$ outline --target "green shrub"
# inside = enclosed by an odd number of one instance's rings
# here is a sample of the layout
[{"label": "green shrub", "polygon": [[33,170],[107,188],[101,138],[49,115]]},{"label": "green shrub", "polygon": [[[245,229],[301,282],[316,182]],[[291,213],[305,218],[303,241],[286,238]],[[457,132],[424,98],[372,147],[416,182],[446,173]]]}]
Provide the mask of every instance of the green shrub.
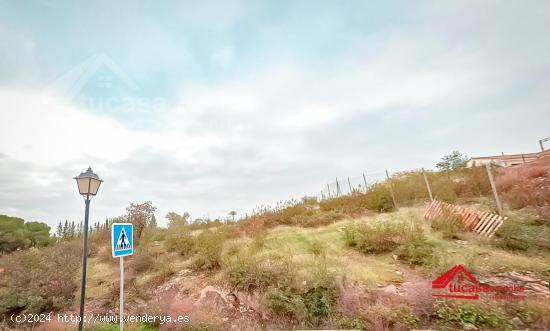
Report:
[{"label": "green shrub", "polygon": [[319,203],[320,209],[327,212],[331,211],[351,215],[357,215],[365,213],[369,211],[384,212],[392,211],[394,208],[389,189],[385,184],[378,183],[373,185],[372,185],[366,193],[356,193],[352,195],[329,199]]},{"label": "green shrub", "polygon": [[545,330],[550,329],[550,302],[542,298],[534,300],[523,300],[516,304],[512,304],[508,305],[507,309],[508,315],[513,316],[517,316],[528,326],[534,329],[538,329]]},{"label": "green shrub", "polygon": [[414,203],[414,202],[427,200],[428,194],[422,173],[419,171],[408,171],[394,174],[389,181],[391,182],[396,200],[402,205],[409,205]]},{"label": "green shrub", "polygon": [[393,200],[392,200],[390,192],[386,184],[378,183],[371,186],[365,195],[365,207],[369,210],[380,212],[388,212],[394,210]]},{"label": "green shrub", "polygon": [[390,329],[392,330],[413,329],[417,327],[420,321],[420,319],[414,311],[409,306],[401,305],[389,306],[378,304],[366,307],[366,318],[374,329]]},{"label": "green shrub", "polygon": [[341,316],[337,318],[336,318],[333,324],[336,328],[340,329],[351,330],[367,330],[367,324],[363,321],[361,319],[346,317],[348,316]]},{"label": "green shrub", "polygon": [[206,229],[197,236],[195,240],[195,254],[192,263],[192,267],[197,270],[211,270],[219,268],[221,264],[221,255],[223,244],[227,236],[222,232]]},{"label": "green shrub", "polygon": [[141,273],[151,269],[153,267],[154,263],[154,258],[150,255],[149,251],[140,249],[132,258],[132,260],[131,264],[133,268],[136,272]]},{"label": "green shrub", "polygon": [[308,314],[306,306],[302,299],[299,295],[293,293],[289,290],[280,289],[275,287],[271,287],[266,291],[265,298],[267,306],[272,312],[281,317],[295,321],[302,324],[306,321]]},{"label": "green shrub", "polygon": [[[316,265],[316,269],[312,271],[312,277],[305,283],[295,282],[295,269],[291,259],[284,257],[279,257],[281,258],[269,264],[268,274],[272,279],[263,283],[268,288],[265,292],[264,299],[268,307],[272,312],[283,320],[289,321],[288,325],[318,326],[323,325],[332,317],[338,295],[337,287],[336,287],[333,274],[328,272],[324,258]],[[248,267],[251,272],[245,274],[247,278],[251,274],[257,274],[258,270],[266,270],[267,264],[261,263],[259,268]]]},{"label": "green shrub", "polygon": [[257,233],[256,233],[253,238],[253,248],[259,250],[265,247],[267,238],[267,231],[261,231]]},{"label": "green shrub", "polygon": [[447,218],[443,217],[439,217],[432,220],[431,225],[432,229],[436,231],[441,231],[443,239],[464,239],[464,225],[461,220],[457,217],[449,217]]},{"label": "green shrub", "polygon": [[315,319],[315,323],[314,324],[318,325],[318,320],[322,318],[326,318],[330,317],[335,301],[334,289],[325,287],[313,287],[307,291],[303,297],[304,302],[308,311],[309,315]]},{"label": "green shrub", "polygon": [[111,247],[105,246],[101,247],[98,247],[97,258],[99,262],[107,264],[116,265],[119,263],[118,259],[113,258],[112,253]]},{"label": "green shrub", "polygon": [[315,326],[320,326],[322,321],[331,318],[336,302],[338,296],[338,292],[334,276],[327,268],[326,260],[323,259],[318,262],[308,289],[302,296],[308,312],[310,323]]},{"label": "green shrub", "polygon": [[462,326],[466,324],[471,324],[477,326],[494,328],[500,330],[511,329],[512,327],[509,319],[502,310],[497,307],[488,305],[478,305],[466,302],[462,303],[452,303],[445,301],[441,301],[436,304],[435,315],[439,321],[449,325]]},{"label": "green shrub", "polygon": [[294,223],[293,218],[302,215],[306,215],[311,216],[313,212],[302,204],[297,204],[295,205],[289,206],[281,210],[278,214],[278,219],[279,223],[287,225],[291,225]]},{"label": "green shrub", "polygon": [[411,220],[411,222],[390,220],[383,222],[375,222],[371,224],[351,225],[344,228],[343,235],[344,242],[347,246],[355,249],[364,254],[377,254],[386,253],[394,251],[397,256],[401,259],[415,265],[428,264],[434,252],[433,248],[433,244],[429,242],[420,223],[416,220]]},{"label": "green shrub", "polygon": [[190,229],[186,226],[171,227],[171,233],[166,236],[165,242],[165,246],[168,251],[177,252],[183,256],[190,256],[194,253],[195,247],[195,239],[191,233]]},{"label": "green shrub", "polygon": [[4,270],[0,279],[0,315],[14,312],[31,313],[38,313],[62,310],[70,306],[73,301],[77,287],[76,278],[82,256],[82,249],[79,242],[72,241],[60,243],[52,247],[40,249],[33,249],[17,252],[4,256],[0,260],[0,265]]},{"label": "green shrub", "polygon": [[412,223],[408,228],[403,241],[396,251],[398,258],[406,261],[414,265],[419,265],[426,264],[434,251],[433,246],[427,239],[421,226],[417,223]]},{"label": "green shrub", "polygon": [[456,188],[456,183],[452,182],[449,178],[441,174],[437,174],[439,175],[432,180],[431,179],[430,184],[432,191],[433,196],[437,198],[438,200],[443,201],[449,203],[454,203],[457,199],[457,194],[455,190]]},{"label": "green shrub", "polygon": [[372,224],[366,224],[359,226],[352,225],[351,228],[344,231],[344,237],[348,245],[354,246],[359,252],[366,254],[378,254],[392,251],[399,246],[405,235],[405,230],[402,222],[375,222]]},{"label": "green shrub", "polygon": [[346,245],[347,246],[352,248],[356,247],[360,238],[361,234],[357,225],[352,225],[344,227],[343,232],[343,238]]},{"label": "green shrub", "polygon": [[314,240],[307,241],[308,250],[316,257],[322,257],[326,255],[326,244],[322,241],[318,239],[312,239]]},{"label": "green shrub", "polygon": [[395,323],[399,323],[404,325],[410,328],[416,328],[420,321],[419,317],[414,312],[411,307],[402,305],[398,305],[400,306],[393,307],[389,315],[390,320]]},{"label": "green shrub", "polygon": [[159,273],[156,275],[155,282],[157,284],[161,284],[165,282],[170,278],[176,273],[176,271],[172,265],[167,259],[162,259],[164,260],[158,261],[155,265],[155,270]]},{"label": "green shrub", "polygon": [[248,248],[241,249],[233,245],[223,257],[224,275],[225,280],[234,288],[239,290],[250,291],[256,289],[265,289],[270,286],[281,287],[291,287],[295,277],[296,273],[290,257],[284,256],[276,256],[266,257],[258,255],[254,249]]},{"label": "green shrub", "polygon": [[343,218],[344,214],[337,212],[333,211],[321,212],[316,211],[305,214],[293,216],[290,223],[287,225],[291,225],[305,227],[316,227],[323,226],[334,223],[336,221]]},{"label": "green shrub", "polygon": [[500,227],[495,234],[495,242],[496,246],[504,249],[511,250],[527,250],[533,245],[534,241],[532,237],[528,235],[527,227],[518,219],[513,217],[509,217]]}]

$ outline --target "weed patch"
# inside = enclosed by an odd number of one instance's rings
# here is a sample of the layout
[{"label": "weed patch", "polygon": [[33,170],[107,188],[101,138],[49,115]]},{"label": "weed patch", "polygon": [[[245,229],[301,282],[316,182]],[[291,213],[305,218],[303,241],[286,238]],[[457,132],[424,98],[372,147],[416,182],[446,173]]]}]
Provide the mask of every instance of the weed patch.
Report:
[{"label": "weed patch", "polygon": [[376,222],[372,224],[352,225],[344,228],[343,239],[347,246],[355,249],[364,254],[377,254],[386,253],[394,251],[399,258],[412,264],[424,264],[428,258],[433,252],[433,246],[427,239],[421,226],[414,220],[410,222],[390,220],[386,222]]},{"label": "weed patch", "polygon": [[527,250],[532,246],[534,242],[533,238],[527,235],[527,227],[518,219],[514,217],[510,217],[500,227],[495,234],[495,242],[496,246],[504,249],[511,250]]},{"label": "weed patch", "polygon": [[0,267],[5,270],[0,278],[0,314],[19,313],[38,313],[61,310],[71,305],[74,299],[76,288],[76,275],[82,255],[82,250],[78,241],[71,241],[57,244],[53,247],[16,252],[5,256],[0,259]]},{"label": "weed patch", "polygon": [[206,229],[197,236],[195,240],[195,254],[192,263],[192,267],[197,270],[211,270],[219,268],[221,264],[221,255],[223,244],[226,238],[226,234],[218,231],[213,231],[209,229]]},{"label": "weed patch", "polygon": [[494,328],[500,330],[512,329],[512,325],[509,319],[504,312],[499,308],[494,306],[468,303],[451,303],[446,301],[442,301],[437,303],[435,312],[435,316],[438,321],[448,325],[458,326],[462,327],[467,324],[477,326]]},{"label": "weed patch", "polygon": [[433,245],[428,240],[421,227],[418,223],[412,223],[408,228],[408,230],[405,235],[404,240],[395,252],[399,259],[406,261],[414,265],[421,265],[426,264],[429,259],[432,255],[434,251]]},{"label": "weed patch", "polygon": [[260,256],[254,248],[232,246],[223,257],[224,277],[231,287],[241,290],[250,291],[256,289],[260,289],[264,290],[270,286],[275,286],[275,288],[292,287],[297,272],[293,266],[290,258],[285,256],[273,256],[268,258]]},{"label": "weed patch", "polygon": [[398,305],[390,307],[384,305],[376,304],[368,307],[364,313],[366,319],[371,327],[376,330],[380,330],[393,329],[397,330],[406,329],[412,329],[417,327],[420,321],[419,317],[414,313],[410,307],[402,305]]},{"label": "weed patch", "polygon": [[464,239],[464,225],[458,217],[453,217],[447,218],[439,217],[432,220],[431,224],[431,228],[436,231],[440,231],[442,233],[442,237],[447,240],[452,239]]},{"label": "weed patch", "polygon": [[195,238],[192,236],[191,231],[188,227],[184,226],[171,227],[171,234],[167,235],[164,243],[167,250],[172,252],[176,252],[185,257],[191,256],[194,252],[195,246]]}]

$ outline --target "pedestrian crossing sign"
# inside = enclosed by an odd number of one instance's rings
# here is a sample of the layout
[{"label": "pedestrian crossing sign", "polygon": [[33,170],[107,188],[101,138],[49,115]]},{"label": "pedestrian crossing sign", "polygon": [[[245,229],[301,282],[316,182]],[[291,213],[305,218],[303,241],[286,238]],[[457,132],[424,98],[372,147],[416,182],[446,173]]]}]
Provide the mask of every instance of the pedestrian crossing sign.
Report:
[{"label": "pedestrian crossing sign", "polygon": [[113,257],[119,257],[123,256],[132,255],[134,246],[133,243],[133,224],[129,223],[113,223],[112,226],[111,236],[112,248],[112,253]]}]

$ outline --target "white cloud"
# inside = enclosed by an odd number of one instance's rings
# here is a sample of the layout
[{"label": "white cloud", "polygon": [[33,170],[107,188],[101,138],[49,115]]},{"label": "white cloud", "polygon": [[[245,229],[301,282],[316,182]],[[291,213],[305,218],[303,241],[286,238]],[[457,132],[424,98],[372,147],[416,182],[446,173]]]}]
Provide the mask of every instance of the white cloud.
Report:
[{"label": "white cloud", "polygon": [[2,104],[0,134],[0,151],[18,160],[32,162],[38,164],[55,165],[88,157],[92,157],[100,159],[119,160],[126,157],[138,147],[148,143],[154,143],[153,137],[149,134],[131,131],[123,125],[112,119],[98,117],[86,112],[75,109],[66,101],[32,91],[10,91],[5,89],[0,91],[0,99]]}]

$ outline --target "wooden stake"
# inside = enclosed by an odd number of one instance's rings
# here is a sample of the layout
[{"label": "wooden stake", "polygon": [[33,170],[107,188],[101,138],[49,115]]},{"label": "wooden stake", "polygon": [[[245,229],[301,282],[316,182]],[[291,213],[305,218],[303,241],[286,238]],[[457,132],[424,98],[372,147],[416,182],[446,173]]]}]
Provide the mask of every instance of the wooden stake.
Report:
[{"label": "wooden stake", "polygon": [[388,171],[386,169],[386,173],[389,185],[390,191],[390,192],[395,209],[398,210],[398,206],[397,206],[395,197],[393,189],[393,186],[390,179]]},{"label": "wooden stake", "polygon": [[427,189],[429,195],[430,201],[434,201],[430,185],[426,174],[424,168],[422,168],[422,172]]},{"label": "wooden stake", "polygon": [[502,207],[494,181],[490,167],[490,165],[488,164],[486,164],[486,168],[488,176],[490,182],[494,197],[496,202],[497,208],[499,215],[504,216]]}]

